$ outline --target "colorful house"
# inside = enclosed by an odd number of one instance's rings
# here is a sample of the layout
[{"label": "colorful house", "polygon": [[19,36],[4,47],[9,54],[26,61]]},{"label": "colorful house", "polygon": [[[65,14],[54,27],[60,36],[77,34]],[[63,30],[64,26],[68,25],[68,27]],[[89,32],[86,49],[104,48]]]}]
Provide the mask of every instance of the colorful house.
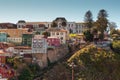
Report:
[{"label": "colorful house", "polygon": [[49,37],[47,38],[48,46],[60,46],[60,39],[56,37]]},{"label": "colorful house", "polygon": [[6,42],[7,40],[7,34],[3,32],[0,32],[0,42]]},{"label": "colorful house", "polygon": [[34,37],[32,39],[32,53],[47,53],[47,40],[44,38],[43,37],[45,36],[41,35],[34,35]]},{"label": "colorful house", "polygon": [[46,31],[50,32],[50,37],[55,37],[60,39],[60,43],[62,44],[66,44],[66,40],[68,40],[69,39],[68,32],[67,30],[56,28],[51,28]]},{"label": "colorful house", "polygon": [[31,46],[32,42],[32,36],[34,35],[30,34],[23,34],[22,37],[22,45],[25,46]]}]

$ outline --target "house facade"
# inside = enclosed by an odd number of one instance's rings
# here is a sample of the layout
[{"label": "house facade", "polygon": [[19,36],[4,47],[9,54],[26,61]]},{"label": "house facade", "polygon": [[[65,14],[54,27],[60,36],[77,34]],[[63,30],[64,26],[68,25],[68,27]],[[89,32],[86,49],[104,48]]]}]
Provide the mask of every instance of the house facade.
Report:
[{"label": "house facade", "polygon": [[66,30],[70,31],[68,32],[71,33],[76,33],[76,23],[74,22],[67,22]]},{"label": "house facade", "polygon": [[43,35],[34,35],[34,37],[32,39],[32,53],[35,53],[33,54],[38,53],[47,53],[47,41],[44,37],[43,39]]},{"label": "house facade", "polygon": [[34,35],[30,34],[22,34],[22,45],[25,46],[31,46],[32,42],[32,36]]},{"label": "house facade", "polygon": [[3,32],[0,32],[0,42],[6,42],[7,40],[7,34]]},{"label": "house facade", "polygon": [[60,39],[56,37],[48,37],[47,40],[48,46],[57,46],[55,47],[60,46]]},{"label": "house facade", "polygon": [[8,34],[9,37],[22,37],[22,34],[32,33],[30,32],[28,32],[28,28],[23,28],[25,29],[0,29],[0,32],[4,32],[4,33]]},{"label": "house facade", "polygon": [[17,23],[17,29],[20,29],[25,28],[26,24],[27,23],[23,20],[19,20]]},{"label": "house facade", "polygon": [[50,32],[50,37],[55,37],[59,39],[60,39],[60,43],[63,44],[67,43],[66,42],[67,39],[68,41],[68,31],[63,29],[53,28],[51,28],[46,31]]},{"label": "house facade", "polygon": [[86,27],[85,28],[85,23],[76,23],[76,33],[79,34],[83,33],[85,31]]},{"label": "house facade", "polygon": [[27,28],[32,27],[33,30],[33,34],[35,34],[35,32],[39,32],[41,34],[45,31],[46,25],[49,26],[45,23],[47,22],[26,22],[26,24]]},{"label": "house facade", "polygon": [[22,42],[22,37],[8,37],[7,40],[7,42],[11,43],[18,44],[20,45]]}]

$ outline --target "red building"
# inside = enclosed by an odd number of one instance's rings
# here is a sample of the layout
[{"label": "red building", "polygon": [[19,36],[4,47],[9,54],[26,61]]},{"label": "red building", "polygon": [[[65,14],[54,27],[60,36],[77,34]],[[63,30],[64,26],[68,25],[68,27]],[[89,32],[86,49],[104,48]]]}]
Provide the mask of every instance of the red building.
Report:
[{"label": "red building", "polygon": [[60,39],[58,38],[53,37],[49,37],[47,38],[48,46],[60,46]]},{"label": "red building", "polygon": [[7,56],[11,56],[11,53],[7,52],[6,50],[9,46],[9,44],[5,43],[0,43],[0,73],[3,79],[4,78],[10,78],[14,76],[14,72],[10,67],[6,65],[6,58]]},{"label": "red building", "polygon": [[4,78],[10,78],[14,76],[14,71],[6,65],[0,65],[0,73],[3,79]]}]

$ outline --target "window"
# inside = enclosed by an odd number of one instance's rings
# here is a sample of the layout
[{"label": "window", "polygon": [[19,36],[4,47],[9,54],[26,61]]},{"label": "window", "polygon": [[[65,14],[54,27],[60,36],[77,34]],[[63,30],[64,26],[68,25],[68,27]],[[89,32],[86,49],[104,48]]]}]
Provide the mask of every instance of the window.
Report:
[{"label": "window", "polygon": [[59,32],[55,33],[58,35],[59,35]]},{"label": "window", "polygon": [[73,27],[73,24],[70,25]]},{"label": "window", "polygon": [[60,34],[61,35],[63,35],[62,31]]},{"label": "window", "polygon": [[48,26],[49,28],[49,23]]},{"label": "window", "polygon": [[59,38],[62,40],[63,40],[63,37]]},{"label": "window", "polygon": [[69,26],[70,28],[70,23]]}]

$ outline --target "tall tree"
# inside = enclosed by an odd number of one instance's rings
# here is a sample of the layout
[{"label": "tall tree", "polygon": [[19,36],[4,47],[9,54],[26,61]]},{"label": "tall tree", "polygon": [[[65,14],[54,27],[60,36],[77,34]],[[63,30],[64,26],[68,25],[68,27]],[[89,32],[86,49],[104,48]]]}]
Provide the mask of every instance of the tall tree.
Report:
[{"label": "tall tree", "polygon": [[42,33],[43,36],[44,34],[44,38],[48,38],[46,37],[50,36],[50,32],[45,31],[45,32]]},{"label": "tall tree", "polygon": [[106,10],[103,9],[99,11],[98,16],[98,20],[96,21],[97,23],[98,29],[102,32],[106,31],[106,30],[108,26],[108,20],[107,19],[108,15]]},{"label": "tall tree", "polygon": [[86,24],[86,25],[89,29],[92,28],[93,19],[92,12],[90,10],[86,12],[85,15],[84,20]]},{"label": "tall tree", "polygon": [[85,41],[89,41],[89,42],[93,41],[93,34],[91,34],[90,30],[86,30],[85,32],[84,30]]},{"label": "tall tree", "polygon": [[97,27],[98,31],[100,31],[102,36],[103,36],[101,39],[105,38],[104,37],[104,31],[106,31],[108,26],[108,18],[107,20],[108,15],[106,10],[102,9],[101,9],[98,14],[98,17],[96,18],[98,18],[95,25]]}]

